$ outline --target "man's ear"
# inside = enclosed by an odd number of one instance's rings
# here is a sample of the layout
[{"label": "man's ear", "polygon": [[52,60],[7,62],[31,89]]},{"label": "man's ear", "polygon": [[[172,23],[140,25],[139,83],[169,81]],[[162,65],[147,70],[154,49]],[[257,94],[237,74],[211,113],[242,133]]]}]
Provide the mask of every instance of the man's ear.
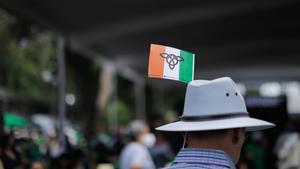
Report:
[{"label": "man's ear", "polygon": [[235,128],[237,129],[232,129],[230,133],[231,135],[231,137],[232,143],[237,144],[241,141],[239,140],[242,139],[241,136],[240,131],[241,133],[241,129],[239,128]]}]

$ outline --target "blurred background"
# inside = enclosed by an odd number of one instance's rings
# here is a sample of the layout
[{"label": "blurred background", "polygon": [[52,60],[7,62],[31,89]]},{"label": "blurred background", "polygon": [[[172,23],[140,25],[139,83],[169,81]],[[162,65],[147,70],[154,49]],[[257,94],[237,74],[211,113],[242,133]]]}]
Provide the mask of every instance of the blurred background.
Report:
[{"label": "blurred background", "polygon": [[[130,140],[127,126],[134,120],[139,119],[147,122],[156,140],[149,149],[157,169],[172,161],[182,144],[181,134],[155,132],[154,127],[176,120],[182,114],[186,84],[174,81],[147,78],[148,57],[151,43],[166,45],[195,53],[195,79],[212,79],[224,76],[230,76],[236,81],[241,92],[244,96],[251,116],[273,122],[278,127],[267,131],[251,133],[243,149],[242,156],[238,168],[243,169],[278,169],[300,168],[300,138],[299,134],[300,102],[300,27],[298,14],[300,9],[300,2],[296,0],[262,0],[242,1],[238,0],[226,1],[215,0],[187,1],[172,0],[158,1],[140,1],[136,0],[124,1],[64,1],[46,0],[42,1],[0,0],[0,123],[1,143],[0,154],[4,168],[30,168],[34,169],[51,168],[81,168],[85,169],[96,168],[120,168],[118,161],[122,149]],[[164,150],[158,147],[164,145]],[[11,152],[12,156],[5,154]]]}]

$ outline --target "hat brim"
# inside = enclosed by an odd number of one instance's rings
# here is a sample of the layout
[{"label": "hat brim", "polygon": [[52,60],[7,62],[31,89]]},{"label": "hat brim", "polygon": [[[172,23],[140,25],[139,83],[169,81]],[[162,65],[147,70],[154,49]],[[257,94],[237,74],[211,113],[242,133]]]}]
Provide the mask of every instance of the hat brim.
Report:
[{"label": "hat brim", "polygon": [[266,129],[271,128],[275,126],[275,124],[265,121],[253,118],[247,117],[236,117],[238,118],[222,119],[217,120],[201,121],[179,121],[167,124],[156,128],[156,130],[163,131],[175,132],[196,131],[201,131],[218,130],[236,128],[246,128],[246,131],[257,131]]}]

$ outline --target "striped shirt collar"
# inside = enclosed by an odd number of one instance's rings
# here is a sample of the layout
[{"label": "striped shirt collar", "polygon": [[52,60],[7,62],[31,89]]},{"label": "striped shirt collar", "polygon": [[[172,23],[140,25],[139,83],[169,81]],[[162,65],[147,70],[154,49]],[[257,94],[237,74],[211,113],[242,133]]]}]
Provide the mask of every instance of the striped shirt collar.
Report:
[{"label": "striped shirt collar", "polygon": [[217,166],[226,168],[231,169],[235,169],[235,166],[230,157],[224,152],[220,150],[196,148],[184,148],[180,150],[176,157],[174,162],[177,163],[188,163],[201,164],[213,166]]}]

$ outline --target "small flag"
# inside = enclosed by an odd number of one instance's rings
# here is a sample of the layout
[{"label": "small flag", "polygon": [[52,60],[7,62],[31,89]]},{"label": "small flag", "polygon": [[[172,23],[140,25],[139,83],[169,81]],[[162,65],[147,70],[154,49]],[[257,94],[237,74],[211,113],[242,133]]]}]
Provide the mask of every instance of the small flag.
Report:
[{"label": "small flag", "polygon": [[189,52],[174,48],[160,45],[152,44],[151,43],[149,61],[148,72],[148,76],[150,77],[167,79],[176,80],[188,83],[189,82],[193,80],[194,72],[194,54]]}]

